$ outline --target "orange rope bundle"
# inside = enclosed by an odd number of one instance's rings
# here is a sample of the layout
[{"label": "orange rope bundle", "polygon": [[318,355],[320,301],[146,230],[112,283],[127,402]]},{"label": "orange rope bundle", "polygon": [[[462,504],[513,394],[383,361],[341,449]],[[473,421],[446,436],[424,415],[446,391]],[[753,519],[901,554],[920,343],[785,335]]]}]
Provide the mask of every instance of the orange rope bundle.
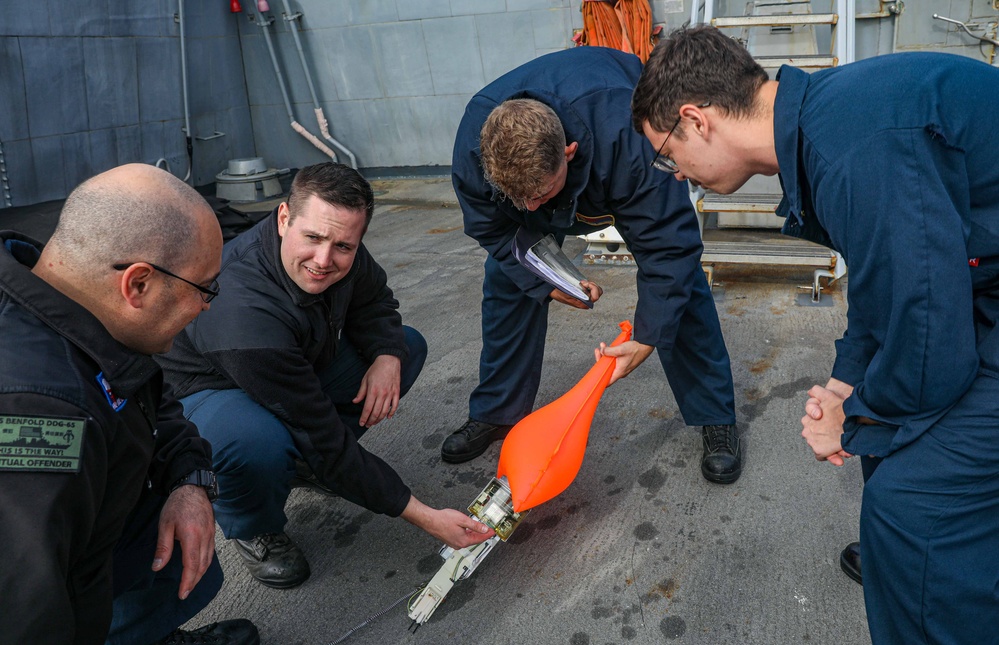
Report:
[{"label": "orange rope bundle", "polygon": [[611,3],[601,0],[585,0],[582,4],[582,10],[584,27],[579,44],[582,45],[608,47],[624,51],[630,51],[630,47],[625,49],[622,37],[624,33],[617,15]]},{"label": "orange rope bundle", "polygon": [[582,9],[584,28],[576,39],[577,45],[599,46],[612,48],[638,55],[642,62],[646,62],[655,43],[656,35],[653,31],[652,22],[652,15],[648,0],[583,0]]}]

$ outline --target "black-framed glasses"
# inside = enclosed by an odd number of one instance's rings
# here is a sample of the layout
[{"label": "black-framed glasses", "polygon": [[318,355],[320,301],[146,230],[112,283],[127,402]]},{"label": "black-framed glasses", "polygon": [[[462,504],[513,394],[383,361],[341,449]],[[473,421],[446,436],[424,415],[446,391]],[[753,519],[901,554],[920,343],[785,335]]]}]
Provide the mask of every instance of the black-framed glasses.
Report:
[{"label": "black-framed glasses", "polygon": [[[665,172],[673,174],[679,173],[679,168],[675,161],[668,156],[662,155],[662,151],[670,137],[682,119],[682,115],[680,115],[668,132],[664,140],[657,151],[656,156],[652,161],[651,166],[656,169]],[[711,104],[710,101],[696,106],[700,108],[709,107]]]},{"label": "black-framed glasses", "polygon": [[[143,262],[159,272],[188,284],[196,289],[200,292],[202,300],[206,303],[210,303],[213,299],[219,295],[219,284],[217,279],[214,279],[208,288],[186,279],[162,267],[150,262]],[[120,263],[112,265],[112,269],[120,271],[126,269],[139,262],[131,262],[129,263]]]}]

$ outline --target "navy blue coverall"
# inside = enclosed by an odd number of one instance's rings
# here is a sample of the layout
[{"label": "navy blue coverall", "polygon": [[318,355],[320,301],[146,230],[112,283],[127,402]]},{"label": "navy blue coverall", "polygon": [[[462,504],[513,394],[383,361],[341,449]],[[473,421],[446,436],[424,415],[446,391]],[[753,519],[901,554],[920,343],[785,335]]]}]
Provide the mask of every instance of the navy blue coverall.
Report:
[{"label": "navy blue coverall", "polygon": [[[967,58],[941,54],[910,53],[877,57],[810,75],[791,67],[781,69],[774,111],[776,149],[785,196],[777,213],[787,218],[783,232],[827,244],[842,253],[850,269],[848,329],[838,342],[832,376],[855,387],[845,404],[843,450],[879,462],[865,483],[861,519],[861,542],[866,609],[873,643],[999,643],[999,333],[999,180],[999,70]],[[861,416],[877,424],[861,425]]]},{"label": "navy blue coverall", "polygon": [[[699,264],[702,248],[697,221],[685,185],[650,167],[654,153],[647,141],[630,127],[630,98],[643,66],[636,56],[605,48],[582,47],[542,56],[500,77],[472,98],[458,127],[452,163],[452,181],[464,215],[464,231],[487,251],[483,289],[480,382],[470,397],[469,417],[494,424],[514,424],[532,411],[541,373],[551,286],[524,269],[512,255],[511,242],[520,226],[544,233],[555,233],[560,242],[568,234],[586,234],[614,224],[636,259],[638,297],[633,338],[656,348],[682,415],[688,425],[726,425],[735,423],[733,384],[729,359],[711,294]],[[535,212],[520,211],[485,181],[480,161],[479,132],[488,115],[501,101],[530,97],[553,108],[564,126],[567,143],[579,143],[562,191]]]}]

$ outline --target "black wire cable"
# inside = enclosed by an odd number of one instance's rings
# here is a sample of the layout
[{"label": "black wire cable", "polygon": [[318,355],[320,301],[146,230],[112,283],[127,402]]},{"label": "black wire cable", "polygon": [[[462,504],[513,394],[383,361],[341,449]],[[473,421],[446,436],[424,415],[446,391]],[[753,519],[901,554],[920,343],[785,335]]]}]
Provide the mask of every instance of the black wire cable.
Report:
[{"label": "black wire cable", "polygon": [[362,622],[345,633],[338,639],[328,645],[339,645],[345,641],[356,632],[370,623],[393,609],[400,604],[413,596],[415,592],[409,592],[387,607],[377,613],[372,615]]}]

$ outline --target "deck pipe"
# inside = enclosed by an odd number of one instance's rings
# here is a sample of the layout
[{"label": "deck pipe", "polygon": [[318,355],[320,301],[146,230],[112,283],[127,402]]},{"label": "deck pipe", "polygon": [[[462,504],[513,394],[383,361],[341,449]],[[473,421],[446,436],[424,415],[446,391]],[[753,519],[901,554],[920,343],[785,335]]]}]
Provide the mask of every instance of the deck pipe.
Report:
[{"label": "deck pipe", "polygon": [[184,130],[186,142],[186,148],[188,159],[188,165],[187,174],[182,180],[192,185],[193,151],[190,118],[187,71],[186,42],[184,14],[185,0],[178,0],[178,16],[180,40],[183,103],[184,111]]},{"label": "deck pipe", "polygon": [[261,10],[261,6],[268,6],[265,0],[256,0],[254,4],[257,21],[262,30],[276,76],[278,85],[282,95],[291,127],[297,132],[334,161],[338,161],[336,153],[311,133],[306,130],[295,118],[285,83],[284,77],[279,66],[268,27],[271,23],[271,19],[265,19]]},{"label": "deck pipe", "polygon": [[285,8],[285,20],[290,24],[292,33],[308,86],[310,91],[316,117],[323,138],[340,150],[349,158],[351,167],[357,170],[357,165],[355,155],[341,143],[330,135],[327,120],[319,103],[312,77],[304,52],[298,29],[297,20],[303,13],[293,13],[290,6],[289,0],[283,0]]}]

